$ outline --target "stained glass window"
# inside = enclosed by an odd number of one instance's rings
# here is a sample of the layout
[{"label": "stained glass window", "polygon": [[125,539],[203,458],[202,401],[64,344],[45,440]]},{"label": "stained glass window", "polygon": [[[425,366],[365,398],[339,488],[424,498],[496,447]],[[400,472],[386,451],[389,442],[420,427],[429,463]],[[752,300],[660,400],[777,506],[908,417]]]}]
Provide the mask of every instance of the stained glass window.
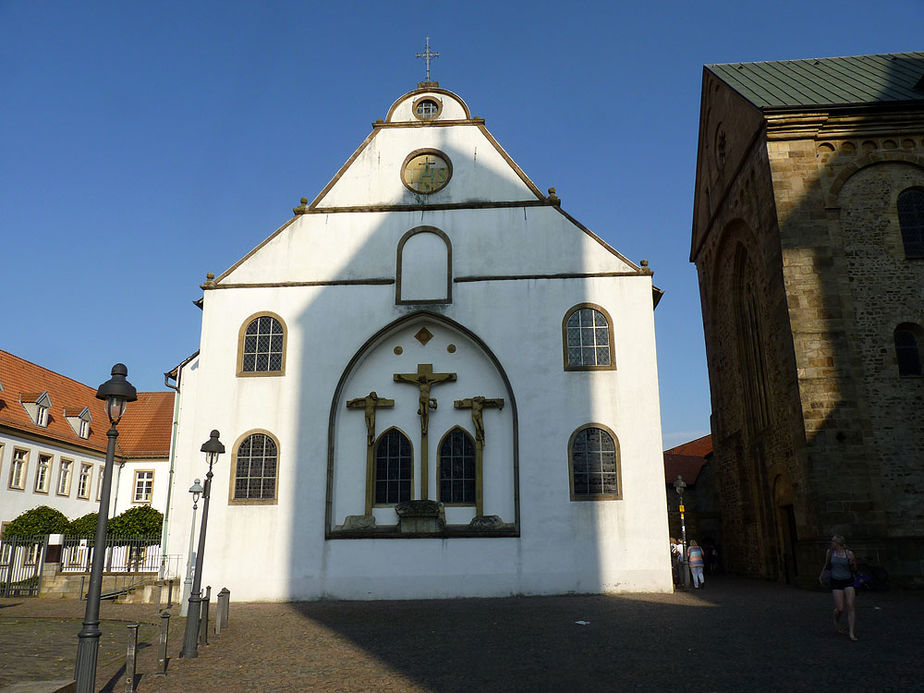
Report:
[{"label": "stained glass window", "polygon": [[246,329],[243,340],[241,368],[242,372],[278,372],[282,370],[283,362],[284,338],[283,328],[279,320],[271,316],[260,316],[250,322]]},{"label": "stained glass window", "polygon": [[380,437],[376,445],[375,458],[375,504],[391,504],[411,500],[412,466],[412,457],[410,440],[396,429],[391,429]]},{"label": "stained glass window", "polygon": [[475,504],[475,446],[472,437],[462,429],[456,427],[443,439],[439,452],[439,485],[440,493],[439,498],[443,503],[462,504]]},{"label": "stained glass window", "polygon": [[236,458],[234,493],[234,500],[273,500],[276,495],[278,449],[275,441],[270,436],[258,433],[249,436],[238,447]]},{"label": "stained glass window", "polygon": [[618,495],[620,491],[618,487],[619,479],[618,471],[619,457],[618,448],[615,440],[607,431],[596,427],[586,427],[576,433],[572,439],[570,454],[574,498],[587,497],[612,496]]},{"label": "stained glass window", "polygon": [[582,307],[573,311],[568,318],[565,331],[567,358],[567,367],[610,367],[612,363],[609,325],[606,316],[600,311],[587,307]]}]

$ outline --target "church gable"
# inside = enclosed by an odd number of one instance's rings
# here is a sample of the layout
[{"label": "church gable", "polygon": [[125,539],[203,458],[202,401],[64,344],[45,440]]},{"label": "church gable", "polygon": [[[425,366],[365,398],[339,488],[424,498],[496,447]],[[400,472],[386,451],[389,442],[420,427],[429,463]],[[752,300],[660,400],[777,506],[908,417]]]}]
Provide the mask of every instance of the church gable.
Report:
[{"label": "church gable", "polygon": [[311,210],[324,210],[413,205],[420,206],[522,202],[534,203],[545,198],[488,132],[481,119],[472,119],[463,101],[449,91],[436,89],[418,89],[400,98],[389,110],[386,120],[374,123],[375,129],[310,206]]}]

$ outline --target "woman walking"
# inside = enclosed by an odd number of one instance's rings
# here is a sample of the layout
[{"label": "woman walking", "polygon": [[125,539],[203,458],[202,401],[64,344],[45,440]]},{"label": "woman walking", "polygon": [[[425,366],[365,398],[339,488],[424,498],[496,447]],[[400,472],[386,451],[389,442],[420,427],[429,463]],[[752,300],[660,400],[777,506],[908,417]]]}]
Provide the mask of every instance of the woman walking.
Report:
[{"label": "woman walking", "polygon": [[826,551],[825,564],[818,581],[824,584],[824,571],[830,571],[830,586],[833,597],[834,606],[833,615],[835,629],[840,633],[844,632],[840,622],[841,616],[846,607],[848,623],[848,633],[850,640],[856,641],[855,630],[855,600],[854,573],[856,569],[856,560],[853,552],[847,549],[844,537],[840,535],[834,535],[831,540],[831,547]]},{"label": "woman walking", "polygon": [[694,588],[697,589],[704,587],[704,579],[703,575],[704,561],[704,553],[702,549],[695,540],[692,540],[688,549],[688,558],[689,566],[693,579]]}]

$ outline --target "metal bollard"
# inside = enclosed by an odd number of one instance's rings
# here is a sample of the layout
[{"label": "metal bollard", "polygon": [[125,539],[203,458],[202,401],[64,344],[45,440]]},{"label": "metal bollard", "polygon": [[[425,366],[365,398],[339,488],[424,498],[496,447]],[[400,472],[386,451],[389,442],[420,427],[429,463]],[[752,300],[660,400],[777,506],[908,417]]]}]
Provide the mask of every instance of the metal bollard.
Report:
[{"label": "metal bollard", "polygon": [[223,588],[218,594],[217,603],[217,609],[215,631],[215,635],[220,635],[223,628],[227,627],[228,613],[230,592],[227,588]]},{"label": "metal bollard", "polygon": [[129,633],[125,667],[125,689],[127,693],[134,693],[135,689],[135,678],[137,654],[137,646],[139,623],[132,623],[127,626]]},{"label": "metal bollard", "polygon": [[201,603],[200,619],[199,638],[199,643],[202,647],[208,645],[208,640],[207,636],[208,632],[209,613],[210,595],[211,587],[207,585],[205,595]]},{"label": "metal bollard", "polygon": [[170,613],[165,610],[161,612],[160,652],[160,656],[158,660],[158,669],[154,674],[158,676],[166,676],[168,641],[169,625]]}]

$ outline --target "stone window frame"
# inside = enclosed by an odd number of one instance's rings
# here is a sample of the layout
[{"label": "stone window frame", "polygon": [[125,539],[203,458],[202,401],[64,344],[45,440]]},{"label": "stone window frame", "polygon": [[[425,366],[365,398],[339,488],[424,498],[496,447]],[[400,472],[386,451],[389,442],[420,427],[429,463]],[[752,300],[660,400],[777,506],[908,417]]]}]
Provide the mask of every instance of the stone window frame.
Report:
[{"label": "stone window frame", "polygon": [[[437,499],[447,507],[477,507],[477,490],[478,486],[476,442],[473,436],[463,427],[459,425],[454,425],[441,437],[437,445],[436,450],[437,494]],[[454,502],[443,499],[442,494],[442,449],[445,442],[449,439],[450,435],[457,431],[467,438],[471,445],[472,450],[471,461],[472,472],[471,483],[471,501]]]},{"label": "stone window frame", "polygon": [[[239,328],[237,354],[236,377],[276,377],[285,375],[287,349],[288,327],[283,318],[276,313],[269,311],[261,311],[251,315],[244,320]],[[280,368],[276,370],[258,371],[244,371],[243,366],[243,361],[246,332],[252,323],[262,317],[269,317],[275,319],[280,325],[282,332],[282,351]]]},{"label": "stone window frame", "polygon": [[96,495],[96,502],[100,501],[102,497],[102,488],[104,480],[105,468],[105,464],[101,464],[103,465],[99,465],[99,469],[97,474]]},{"label": "stone window frame", "polygon": [[[623,489],[621,473],[621,451],[618,437],[612,429],[604,424],[596,422],[591,422],[580,426],[574,430],[569,438],[567,449],[570,501],[606,501],[623,499]],[[615,481],[617,489],[616,493],[590,494],[575,494],[574,485],[573,447],[575,440],[580,433],[589,429],[598,429],[609,435],[614,444],[616,461]]]},{"label": "stone window frame", "polygon": [[[279,493],[280,463],[282,456],[282,449],[278,437],[266,429],[257,428],[246,431],[237,438],[232,449],[230,481],[228,495],[228,505],[277,505]],[[255,435],[263,435],[272,441],[276,448],[275,474],[272,498],[237,498],[235,494],[238,477],[238,460],[240,449],[245,442]]]},{"label": "stone window frame", "polygon": [[[453,280],[453,249],[451,240],[445,232],[434,226],[423,225],[412,228],[403,235],[397,244],[396,261],[395,301],[396,305],[418,305],[451,304],[453,300],[452,294]],[[446,246],[446,298],[421,300],[407,299],[402,299],[402,267],[404,246],[411,237],[423,233],[431,233],[442,239]]]},{"label": "stone window frame", "polygon": [[79,499],[90,500],[90,490],[92,486],[92,477],[94,464],[83,462],[80,465],[80,470],[78,476],[77,496]]},{"label": "stone window frame", "polygon": [[[151,505],[153,500],[154,488],[155,470],[151,469],[136,469],[133,476],[132,491],[132,504],[143,505]],[[150,478],[141,478],[142,474],[146,475],[149,474]],[[139,495],[139,484],[142,492]]]},{"label": "stone window frame", "polygon": [[58,481],[56,485],[56,495],[63,497],[69,497],[71,489],[73,476],[73,468],[74,460],[67,458],[60,458],[58,468]]},{"label": "stone window frame", "polygon": [[[18,447],[14,447],[12,452],[10,464],[10,470],[8,480],[8,488],[12,490],[25,491],[25,484],[28,473],[28,464],[31,451],[29,449]],[[16,474],[17,468],[19,470],[18,481]],[[22,453],[21,457],[17,457],[17,453]]]},{"label": "stone window frame", "polygon": [[[414,491],[416,478],[414,447],[411,437],[398,426],[390,426],[377,437],[373,448],[372,457],[373,461],[370,481],[372,488],[372,496],[373,507],[387,507],[392,508],[399,503],[408,500],[414,499],[415,495]],[[393,502],[378,502],[376,493],[378,477],[377,473],[378,465],[378,457],[379,447],[387,435],[393,431],[402,436],[407,442],[410,450],[409,459],[410,476],[409,477],[409,498],[402,500],[400,499]],[[400,477],[397,481],[401,481]]]},{"label": "stone window frame", "polygon": [[[562,321],[562,336],[563,370],[568,371],[600,371],[617,370],[615,355],[615,343],[613,325],[613,321],[607,310],[598,304],[589,302],[583,302],[573,306],[566,311]],[[568,357],[568,323],[572,315],[583,309],[591,309],[601,314],[606,321],[607,325],[609,355],[610,365],[570,365]]]},{"label": "stone window frame", "polygon": [[[48,495],[50,488],[50,482],[53,472],[53,463],[54,455],[46,453],[39,453],[39,458],[36,465],[33,492],[39,494]],[[44,473],[40,480],[40,473],[44,468]],[[43,459],[47,461],[43,468]]]},{"label": "stone window frame", "polygon": [[[924,343],[924,330],[921,325],[910,322],[898,324],[893,331],[893,344],[895,351],[896,362],[899,377],[906,378],[921,377],[924,373],[922,366],[921,350]],[[907,368],[908,363],[900,354],[900,350],[906,350],[911,355],[911,359],[916,361],[915,368]],[[914,344],[907,346],[899,345],[899,333],[908,334]],[[903,368],[903,361],[906,361],[905,368]]]},{"label": "stone window frame", "polygon": [[895,206],[903,247],[906,259],[924,259],[924,189],[919,186],[913,186],[901,190],[896,197]]}]

